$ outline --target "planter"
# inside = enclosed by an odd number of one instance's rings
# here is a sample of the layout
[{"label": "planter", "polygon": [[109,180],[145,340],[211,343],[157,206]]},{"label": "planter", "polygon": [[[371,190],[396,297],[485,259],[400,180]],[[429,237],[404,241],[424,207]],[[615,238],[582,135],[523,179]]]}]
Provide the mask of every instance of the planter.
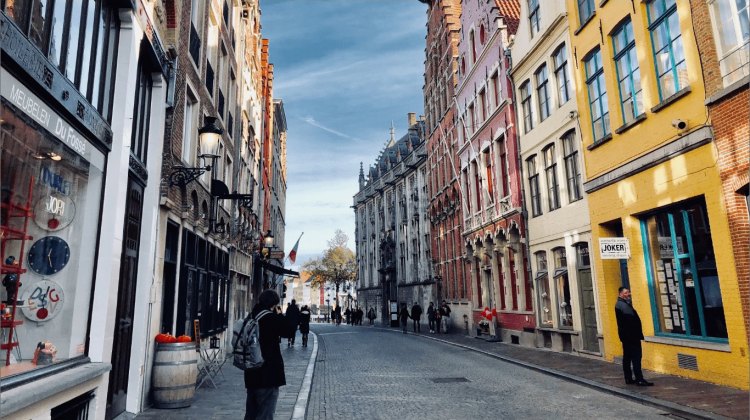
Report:
[{"label": "planter", "polygon": [[156,345],[152,375],[152,398],[153,406],[157,408],[180,408],[190,406],[194,398],[198,369],[198,355],[195,342],[185,343],[160,343]]}]

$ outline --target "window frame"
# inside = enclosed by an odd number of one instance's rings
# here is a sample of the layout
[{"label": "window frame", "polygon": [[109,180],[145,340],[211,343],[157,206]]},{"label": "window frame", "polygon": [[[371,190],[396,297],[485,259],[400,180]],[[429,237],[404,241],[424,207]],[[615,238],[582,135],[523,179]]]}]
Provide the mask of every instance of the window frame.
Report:
[{"label": "window frame", "polygon": [[[727,86],[748,76],[748,61],[750,58],[747,50],[750,37],[743,40],[742,29],[742,23],[739,18],[740,14],[735,1],[725,0],[716,0],[708,5],[711,18],[713,34],[719,61],[720,71],[722,75],[723,86]],[[725,50],[723,42],[724,36],[724,32],[720,29],[727,20],[722,20],[718,9],[722,4],[726,4],[730,9],[730,13],[735,36],[737,43]],[[744,63],[740,63],[739,67],[732,69],[726,69],[725,60],[734,55],[745,52]],[[746,2],[744,13],[747,14],[750,9],[750,2]],[[739,78],[734,74],[740,72]]]},{"label": "window frame", "polygon": [[566,178],[568,193],[569,203],[581,200],[583,198],[582,189],[582,183],[580,167],[578,161],[578,150],[575,143],[576,136],[574,130],[571,130],[563,135],[560,139],[563,145],[563,152],[566,174]]},{"label": "window frame", "polygon": [[536,160],[536,154],[530,156],[526,159],[527,169],[529,174],[528,176],[530,200],[532,207],[532,217],[537,217],[543,214],[541,203],[541,194],[539,182],[539,175]]},{"label": "window frame", "polygon": [[[600,143],[611,134],[611,127],[609,117],[608,98],[606,88],[606,83],[604,76],[602,57],[600,48],[597,47],[584,57],[583,62],[586,79],[588,102],[592,127],[592,132],[593,144]],[[592,100],[591,95],[591,89],[594,82],[596,84],[599,94],[596,98]],[[594,117],[593,107],[595,103],[599,106],[600,117],[595,120]],[[601,138],[596,138],[596,127],[597,123],[602,124],[602,134]],[[589,74],[589,63],[592,59],[596,68],[593,74]],[[606,113],[605,109],[606,104]]]},{"label": "window frame", "polygon": [[552,54],[556,81],[558,89],[558,106],[560,107],[571,99],[570,84],[570,76],[568,72],[568,61],[566,44],[562,43]]},{"label": "window frame", "polygon": [[[595,8],[593,0],[577,0],[578,11],[579,19],[579,25],[581,27],[587,23],[595,13]],[[586,5],[588,9],[588,14],[584,14],[582,11],[582,6]]]},{"label": "window frame", "polygon": [[561,204],[559,186],[559,181],[556,170],[557,166],[557,163],[555,151],[555,144],[551,143],[542,150],[542,157],[545,170],[545,180],[547,185],[548,199],[548,209],[550,212],[560,208]]},{"label": "window frame", "polygon": [[532,39],[540,30],[539,0],[527,0],[528,10],[528,17],[530,25],[530,30]]},{"label": "window frame", "polygon": [[[669,18],[674,15],[677,15],[679,27],[679,16],[677,12],[676,0],[652,0],[647,3],[646,11],[647,13],[649,34],[651,41],[651,50],[654,63],[654,67],[656,78],[657,89],[660,102],[677,93],[688,86],[680,86],[678,66],[683,65],[686,73],[688,69],[682,41],[682,34],[681,29],[678,36],[673,37],[670,31],[669,24]],[[656,47],[654,40],[654,33],[664,24],[669,37],[669,41],[660,51],[668,50],[670,67],[669,70],[661,75],[659,75],[658,62]],[[669,95],[664,94],[661,81],[663,76],[670,73],[674,81],[674,92]],[[675,52],[672,46],[678,39],[683,50],[682,53],[683,58],[679,63],[675,62]],[[664,5],[664,10],[662,14],[654,18],[650,7],[658,2]],[[675,1],[668,7],[665,6],[667,1]]]},{"label": "window frame", "polygon": [[[617,27],[611,36],[611,40],[614,54],[613,59],[615,63],[615,67],[617,79],[618,93],[623,124],[630,123],[645,113],[645,109],[642,98],[642,88],[639,65],[636,55],[634,67],[632,60],[636,51],[632,23],[629,17]],[[628,98],[623,99],[623,81],[628,84],[629,94]],[[617,38],[623,36],[624,45],[619,51],[617,47]],[[627,74],[623,76],[620,71],[620,62],[627,66]],[[632,115],[627,115],[626,108],[627,101],[631,103]],[[639,81],[637,90],[634,76],[637,72]],[[630,40],[628,40],[628,28],[630,32]]]},{"label": "window frame", "polygon": [[521,104],[524,122],[524,133],[529,133],[534,127],[534,116],[532,102],[531,84],[529,78],[520,85],[519,90],[521,98]]},{"label": "window frame", "polygon": [[551,100],[548,87],[549,85],[549,74],[546,63],[540,66],[534,74],[536,84],[537,102],[540,118],[540,122],[543,121],[551,115]]}]

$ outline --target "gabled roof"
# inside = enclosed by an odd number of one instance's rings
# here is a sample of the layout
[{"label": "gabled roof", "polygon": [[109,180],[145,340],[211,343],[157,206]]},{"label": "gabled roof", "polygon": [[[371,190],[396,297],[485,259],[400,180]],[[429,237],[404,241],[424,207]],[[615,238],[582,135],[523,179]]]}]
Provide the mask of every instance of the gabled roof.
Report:
[{"label": "gabled roof", "polygon": [[520,4],[519,0],[494,0],[499,10],[500,17],[503,17],[508,27],[509,34],[515,34],[517,30],[520,18]]},{"label": "gabled roof", "polygon": [[396,141],[391,139],[383,150],[380,152],[376,161],[369,169],[369,177],[368,182],[378,179],[383,174],[387,172],[412,153],[419,145],[425,141],[424,137],[421,133],[425,133],[425,122],[420,120],[416,124],[409,127],[406,134]]}]

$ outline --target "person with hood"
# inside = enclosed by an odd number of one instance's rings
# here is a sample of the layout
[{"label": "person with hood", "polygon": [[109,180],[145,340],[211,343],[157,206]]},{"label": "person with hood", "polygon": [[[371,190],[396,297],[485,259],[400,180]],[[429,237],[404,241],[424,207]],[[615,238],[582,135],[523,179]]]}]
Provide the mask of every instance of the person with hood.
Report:
[{"label": "person with hood", "polygon": [[292,299],[290,304],[286,312],[286,316],[289,322],[293,327],[293,332],[288,339],[288,347],[292,347],[295,343],[296,333],[297,327],[300,321],[300,312],[295,299]]},{"label": "person with hood", "polygon": [[401,304],[401,309],[399,315],[399,317],[403,333],[406,334],[407,332],[408,319],[410,318],[410,315],[405,302]]},{"label": "person with hood", "polygon": [[[280,352],[279,341],[281,337],[289,338],[297,327],[292,328],[285,316],[281,314],[278,294],[273,290],[267,289],[259,295],[258,302],[252,310],[252,316],[258,319],[258,328],[260,349],[263,357],[263,364],[257,368],[244,370],[244,382],[247,392],[245,420],[269,420],[273,418],[279,394],[279,387],[286,385],[283,359]],[[262,311],[271,311],[260,316]]]},{"label": "person with hood", "polygon": [[618,298],[615,307],[615,311],[619,337],[623,348],[623,371],[626,384],[634,384],[640,386],[651,386],[655,384],[644,379],[641,367],[642,349],[640,341],[644,339],[641,321],[638,314],[632,305],[631,294],[630,290],[625,287],[619,287],[618,292]]},{"label": "person with hood", "polygon": [[308,336],[310,329],[310,322],[311,312],[307,305],[304,305],[300,312],[299,329],[302,336],[302,347],[307,347],[308,340]]},{"label": "person with hood", "polygon": [[421,306],[415,301],[411,309],[411,317],[413,321],[413,329],[415,333],[421,333],[421,325],[420,327],[421,320],[421,316],[423,311]]}]

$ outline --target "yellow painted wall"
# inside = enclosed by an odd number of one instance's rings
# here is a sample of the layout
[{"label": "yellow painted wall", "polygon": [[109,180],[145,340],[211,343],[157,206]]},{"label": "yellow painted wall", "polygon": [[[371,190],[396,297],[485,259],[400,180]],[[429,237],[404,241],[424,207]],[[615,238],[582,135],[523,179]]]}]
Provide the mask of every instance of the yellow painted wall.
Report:
[{"label": "yellow painted wall", "polygon": [[[711,229],[729,338],[728,350],[723,351],[648,342],[644,342],[643,368],[747,389],[750,381],[747,332],[744,325],[733,255],[721,250],[729,241],[729,229],[716,162],[717,157],[714,144],[710,143],[607,187],[588,194],[594,245],[601,236],[614,236],[599,224],[621,219],[625,238],[629,239],[632,256],[628,262],[628,269],[635,307],[643,322],[645,336],[654,336],[654,328],[638,214],[689,198],[704,195]],[[612,139],[591,150],[584,150],[585,170],[589,181],[684,135],[670,124],[677,118],[689,121],[689,132],[708,123],[707,109],[704,105],[705,95],[688,0],[677,0],[677,12],[679,16],[691,92],[655,113],[650,109],[660,103],[645,4],[631,1],[609,1],[602,8],[596,0],[596,16],[579,32],[577,1],[568,0],[572,50],[574,54],[571,72],[576,80],[583,147],[592,144],[592,131],[588,97],[582,60],[595,47],[600,46],[607,90]],[[619,135],[614,132],[622,123],[611,38],[607,35],[627,16],[631,16],[640,70],[646,119]],[[594,258],[597,280],[606,360],[622,354],[614,314],[619,284],[619,266],[616,260],[602,260],[595,251]],[[680,369],[677,364],[677,353],[697,356],[699,371]],[[694,340],[680,340],[687,343],[702,343]]]}]

